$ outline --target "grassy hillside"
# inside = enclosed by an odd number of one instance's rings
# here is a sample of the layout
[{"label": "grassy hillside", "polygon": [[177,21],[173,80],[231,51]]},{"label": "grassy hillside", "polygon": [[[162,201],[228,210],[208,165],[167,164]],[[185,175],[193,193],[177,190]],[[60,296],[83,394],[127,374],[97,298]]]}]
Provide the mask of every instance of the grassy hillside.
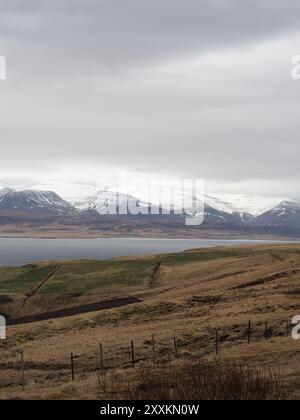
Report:
[{"label": "grassy hillside", "polygon": [[[83,292],[93,289],[118,286],[135,286],[144,283],[147,279],[154,262],[144,261],[130,262],[122,261],[106,262],[86,261],[73,264],[70,262],[63,264],[60,268],[39,291],[39,293],[48,294]],[[54,270],[57,264],[52,263],[32,268],[10,269],[0,269],[0,292],[23,293],[28,293]]]},{"label": "grassy hillside", "polygon": [[[40,267],[29,269],[29,268],[13,270],[0,270],[0,292],[23,293],[25,294],[30,292],[32,290],[52,272],[57,266],[50,264],[44,267]],[[4,273],[4,276],[1,274]]]},{"label": "grassy hillside", "polygon": [[[101,262],[89,261],[44,263],[34,268],[0,270],[2,292],[8,298],[15,299],[19,315],[73,306],[80,304],[122,297],[136,297],[141,301],[131,305],[63,318],[9,327],[7,342],[0,342],[0,388],[2,397],[59,398],[105,398],[103,387],[99,385],[99,344],[103,343],[106,380],[119,378],[121,386],[134,379],[135,371],[145,365],[153,365],[153,351],[152,334],[155,338],[155,362],[162,368],[167,365],[169,370],[182,369],[185,363],[193,363],[199,360],[209,362],[215,360],[216,330],[219,338],[219,357],[221,361],[242,364],[246,368],[267,370],[275,367],[283,374],[289,397],[299,398],[300,369],[299,356],[299,343],[291,338],[291,318],[300,313],[300,245],[281,245],[260,247],[246,246],[235,248],[218,248],[210,250],[198,250],[177,254],[123,259]],[[25,393],[20,392],[17,349],[24,349],[28,384]],[[23,308],[20,304],[24,291],[28,295],[37,282],[57,265],[61,268],[28,300]],[[71,351],[75,354],[76,382],[71,384],[69,360]],[[131,339],[135,344],[136,369],[132,370],[130,351]],[[158,262],[162,262],[153,281],[149,281]],[[247,329],[251,319],[251,342],[248,346]],[[174,336],[176,340],[177,352],[174,346]]]},{"label": "grassy hillside", "polygon": [[[247,250],[228,250],[216,250],[160,255],[145,259],[113,260],[107,261],[94,261],[62,262],[61,267],[38,292],[42,294],[81,293],[95,289],[118,287],[132,287],[142,285],[146,285],[152,270],[159,261],[166,266],[182,265],[194,262],[203,262],[221,258],[228,258],[233,256],[248,255],[253,251]],[[28,294],[61,263],[44,263],[40,266],[36,266],[20,268],[0,268],[0,293],[21,293]]]}]

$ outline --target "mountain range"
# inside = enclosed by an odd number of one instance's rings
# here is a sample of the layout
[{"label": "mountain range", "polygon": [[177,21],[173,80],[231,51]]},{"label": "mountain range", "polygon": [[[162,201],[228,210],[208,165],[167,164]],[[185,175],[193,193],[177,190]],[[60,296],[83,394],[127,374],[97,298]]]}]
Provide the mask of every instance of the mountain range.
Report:
[{"label": "mountain range", "polygon": [[[3,186],[0,190],[0,227],[11,226],[30,225],[36,228],[48,226],[52,224],[59,224],[60,228],[77,225],[90,230],[115,230],[119,226],[126,227],[132,232],[141,228],[148,230],[155,226],[167,231],[175,231],[184,227],[184,217],[173,214],[165,215],[159,205],[153,206],[155,215],[147,215],[150,203],[132,196],[120,193],[118,195],[118,205],[116,201],[116,194],[108,191],[102,191],[94,196],[68,202],[52,191],[23,190],[19,191]],[[204,224],[196,229],[204,229],[232,231],[238,234],[257,233],[291,236],[300,236],[300,202],[284,198],[270,198],[224,194],[216,195],[206,194],[204,201]],[[142,215],[130,216],[121,215],[113,216],[104,215],[107,209],[128,206],[134,207],[138,203]],[[99,214],[99,208],[103,215]]]}]

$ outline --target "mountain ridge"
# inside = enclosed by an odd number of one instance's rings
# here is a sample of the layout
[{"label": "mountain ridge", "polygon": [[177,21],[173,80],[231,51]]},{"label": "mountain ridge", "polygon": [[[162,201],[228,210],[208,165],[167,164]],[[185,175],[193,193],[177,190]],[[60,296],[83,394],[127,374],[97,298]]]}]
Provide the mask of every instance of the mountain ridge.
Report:
[{"label": "mountain ridge", "polygon": [[[157,222],[162,229],[171,228],[175,230],[184,225],[184,217],[177,214],[166,214],[163,207],[154,206],[153,215],[150,211],[151,204],[130,195],[108,191],[101,191],[96,195],[90,197],[86,200],[70,203],[52,191],[23,190],[17,191],[4,186],[0,191],[0,225],[17,224],[29,219],[41,226],[44,220],[48,222],[59,220],[67,226],[73,224],[86,226],[95,229],[113,229],[119,224],[124,227],[127,223],[130,231],[138,230],[142,225],[144,229],[150,229]],[[294,234],[293,230],[300,235],[300,205],[298,201],[286,199],[281,202],[279,197],[273,201],[275,207],[270,207],[268,200],[261,200],[260,207],[267,203],[266,212],[257,211],[257,216],[243,211],[236,203],[232,204],[222,195],[223,201],[218,197],[206,194],[204,200],[204,228],[232,230],[238,232],[274,231],[282,233]],[[119,205],[124,210],[128,206],[137,213],[128,215],[118,214]],[[246,196],[249,204],[253,209],[253,201],[250,196]],[[117,216],[110,215],[117,210]],[[198,207],[202,202],[198,198]]]}]

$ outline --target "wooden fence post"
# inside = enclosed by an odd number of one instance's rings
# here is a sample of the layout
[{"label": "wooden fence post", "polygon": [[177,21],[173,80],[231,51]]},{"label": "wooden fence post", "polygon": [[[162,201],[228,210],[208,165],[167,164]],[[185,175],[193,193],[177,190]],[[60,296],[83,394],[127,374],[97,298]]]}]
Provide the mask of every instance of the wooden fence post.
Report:
[{"label": "wooden fence post", "polygon": [[152,356],[153,362],[154,364],[156,360],[155,349],[155,338],[153,334],[152,336]]},{"label": "wooden fence post", "polygon": [[251,328],[251,319],[248,324],[248,345],[250,345],[251,341],[251,331],[252,333]]},{"label": "wooden fence post", "polygon": [[21,364],[21,369],[20,374],[21,372],[21,378],[22,390],[25,391],[26,380],[25,379],[25,369],[24,354],[24,350],[20,350]]},{"label": "wooden fence post", "polygon": [[178,357],[178,351],[177,340],[175,336],[174,338],[173,341],[174,339],[174,343],[175,355],[177,359]]},{"label": "wooden fence post", "polygon": [[215,349],[216,355],[218,358],[219,352],[219,333],[217,329],[216,333],[215,344]]},{"label": "wooden fence post", "polygon": [[135,368],[135,358],[134,347],[134,343],[132,339],[131,344],[131,355],[132,363],[132,367]]},{"label": "wooden fence post", "polygon": [[269,338],[268,337],[268,322],[265,322],[265,339]]},{"label": "wooden fence post", "polygon": [[72,351],[71,356],[71,372],[72,382],[76,381],[75,380],[75,376],[74,363],[74,355]]},{"label": "wooden fence post", "polygon": [[101,375],[105,374],[104,373],[104,367],[103,352],[103,346],[104,345],[100,344],[99,351],[100,351],[99,355],[100,359],[99,358],[100,363],[100,367]]}]

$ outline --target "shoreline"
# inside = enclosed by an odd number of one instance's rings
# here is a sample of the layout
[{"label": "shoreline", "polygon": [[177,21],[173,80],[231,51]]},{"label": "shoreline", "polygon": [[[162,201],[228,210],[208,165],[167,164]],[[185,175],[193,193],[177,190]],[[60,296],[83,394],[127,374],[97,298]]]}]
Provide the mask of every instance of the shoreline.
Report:
[{"label": "shoreline", "polygon": [[[59,237],[56,244],[54,238],[47,239],[45,238],[4,238],[0,239],[0,247],[3,251],[0,260],[0,268],[21,267],[32,264],[37,264],[42,262],[59,261],[78,261],[87,260],[102,261],[115,259],[132,258],[136,258],[144,256],[166,254],[173,254],[187,252],[194,250],[209,250],[221,248],[226,248],[274,246],[299,246],[300,241],[253,239],[199,239],[149,238],[93,238],[100,241],[91,243],[85,239],[81,239],[76,243],[72,238],[64,239]],[[18,242],[18,239],[28,240],[29,242]]]},{"label": "shoreline", "polygon": [[232,233],[227,234],[223,232],[203,232],[199,235],[192,235],[190,234],[186,235],[182,232],[175,234],[170,234],[159,232],[152,232],[154,233],[147,232],[139,234],[124,234],[120,233],[112,234],[91,233],[69,232],[63,234],[59,234],[47,231],[43,233],[37,234],[32,232],[16,233],[0,233],[0,239],[65,239],[63,240],[70,239],[78,240],[87,239],[142,239],[165,240],[212,240],[245,241],[278,241],[282,242],[286,241],[291,242],[300,242],[300,236],[277,235],[265,234],[241,235]]},{"label": "shoreline", "polygon": [[97,236],[93,237],[89,236],[75,236],[77,237],[64,236],[60,237],[60,236],[55,237],[51,236],[6,236],[0,235],[0,239],[13,239],[46,240],[77,240],[75,241],[84,240],[98,240],[102,239],[113,240],[145,240],[154,241],[158,240],[165,241],[204,241],[211,242],[215,241],[236,242],[249,242],[280,243],[300,243],[300,239],[286,238],[265,238],[233,237],[228,238],[216,237],[205,238],[203,237],[163,237],[155,236],[151,237],[135,236]]}]

